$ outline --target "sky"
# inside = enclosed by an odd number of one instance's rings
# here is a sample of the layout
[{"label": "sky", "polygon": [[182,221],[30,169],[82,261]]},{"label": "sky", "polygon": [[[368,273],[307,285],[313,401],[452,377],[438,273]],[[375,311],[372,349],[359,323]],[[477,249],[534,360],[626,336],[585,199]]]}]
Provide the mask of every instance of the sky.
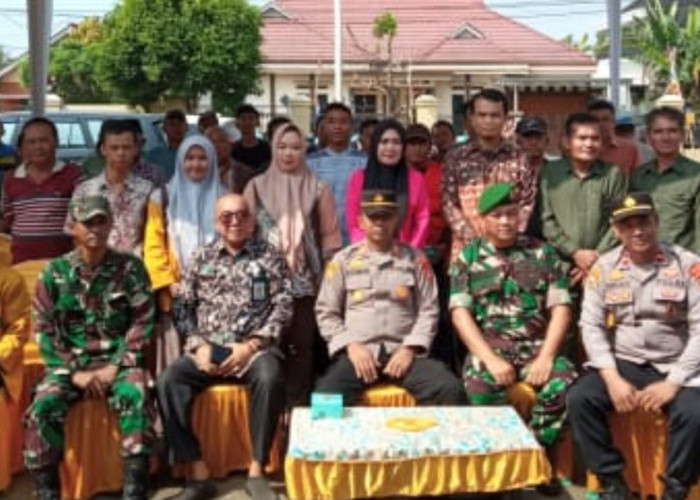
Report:
[{"label": "sky", "polygon": [[[561,39],[572,33],[577,40],[585,33],[593,33],[606,27],[606,0],[515,0],[486,0],[486,4],[502,14],[517,20],[556,39]],[[1,0],[0,5],[0,45],[13,57],[27,50],[26,0]],[[93,15],[102,15],[118,3],[118,0],[54,0],[54,15],[53,32],[57,31],[69,22],[78,21],[84,16]],[[260,5],[265,4],[266,0],[255,0],[251,2]],[[622,0],[623,7],[630,0]],[[355,2],[363,0],[342,0]]]}]

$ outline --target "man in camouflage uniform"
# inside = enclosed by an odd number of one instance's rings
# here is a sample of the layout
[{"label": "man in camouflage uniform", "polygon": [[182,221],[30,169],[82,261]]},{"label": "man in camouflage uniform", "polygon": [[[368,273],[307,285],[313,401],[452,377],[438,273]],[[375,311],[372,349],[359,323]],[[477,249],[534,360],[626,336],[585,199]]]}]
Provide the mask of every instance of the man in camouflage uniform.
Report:
[{"label": "man in camouflage uniform", "polygon": [[596,474],[601,483],[601,500],[627,500],[631,497],[623,478],[625,463],[623,456],[613,443],[607,417],[612,412],[626,413],[639,410],[666,415],[668,420],[668,449],[663,480],[665,484],[662,500],[684,500],[700,475],[698,452],[700,445],[700,257],[688,251],[659,241],[659,216],[650,195],[645,193],[631,193],[612,208],[611,217],[613,228],[622,245],[602,255],[587,276],[580,323],[589,369],[568,392],[567,399],[572,430],[586,468]]},{"label": "man in camouflage uniform", "polygon": [[42,500],[58,499],[60,492],[58,469],[64,446],[64,420],[71,405],[83,397],[108,399],[111,408],[118,413],[124,463],[124,499],[143,500],[147,498],[148,463],[151,423],[147,397],[147,372],[144,367],[144,350],[152,334],[154,323],[154,304],[148,277],[141,261],[132,256],[115,252],[107,247],[107,240],[113,223],[109,203],[102,195],[75,198],[70,205],[71,229],[76,245],[75,250],[50,262],[39,279],[33,306],[40,353],[46,365],[46,374],[36,388],[34,400],[26,414],[25,464],[36,476],[38,498]]},{"label": "man in camouflage uniform", "polygon": [[323,338],[327,341],[332,364],[326,375],[317,383],[317,392],[343,394],[345,404],[352,404],[360,398],[364,389],[382,381],[388,381],[406,388],[420,403],[453,405],[467,403],[464,391],[458,379],[441,363],[427,357],[436,332],[438,309],[436,280],[428,260],[421,252],[395,241],[395,232],[398,222],[398,206],[394,191],[368,190],[362,194],[362,214],[360,222],[366,239],[337,253],[327,267],[316,305],[317,320]]},{"label": "man in camouflage uniform", "polygon": [[543,447],[552,448],[560,435],[565,417],[565,390],[575,378],[574,366],[558,353],[570,321],[570,299],[566,275],[554,249],[541,241],[518,235],[518,203],[512,197],[513,185],[504,183],[491,185],[480,197],[478,209],[484,220],[484,236],[475,240],[463,249],[451,270],[451,286],[450,307],[454,324],[470,352],[463,368],[464,381],[469,399],[474,404],[507,404],[507,388],[518,381],[523,381],[537,390],[537,398],[531,412],[530,426]]}]

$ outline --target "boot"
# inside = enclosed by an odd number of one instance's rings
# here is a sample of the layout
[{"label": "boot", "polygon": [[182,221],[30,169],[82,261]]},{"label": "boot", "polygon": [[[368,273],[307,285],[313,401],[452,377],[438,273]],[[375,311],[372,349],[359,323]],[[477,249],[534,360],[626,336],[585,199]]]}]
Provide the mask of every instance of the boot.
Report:
[{"label": "boot", "polygon": [[37,500],[60,500],[60,479],[58,466],[49,466],[37,470],[33,472],[36,485],[36,496]]},{"label": "boot", "polygon": [[124,459],[123,466],[124,481],[123,494],[123,500],[148,500],[148,495],[149,463],[148,456],[135,456]]},{"label": "boot", "polygon": [[599,477],[602,486],[599,495],[599,500],[631,500],[631,495],[621,475],[612,475],[610,476],[603,476]]},{"label": "boot", "polygon": [[663,494],[660,500],[684,500],[687,496],[689,489],[687,486],[680,481],[674,478],[661,478],[665,485]]}]

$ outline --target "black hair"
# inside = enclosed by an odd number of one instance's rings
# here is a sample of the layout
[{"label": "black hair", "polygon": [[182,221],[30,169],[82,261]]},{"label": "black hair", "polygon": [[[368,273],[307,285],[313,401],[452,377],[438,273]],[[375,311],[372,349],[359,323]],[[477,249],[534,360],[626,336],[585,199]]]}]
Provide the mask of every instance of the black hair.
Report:
[{"label": "black hair", "polygon": [[346,113],[351,120],[352,118],[352,112],[350,108],[345,104],[341,102],[331,102],[326,106],[325,113],[326,116],[330,111],[334,110],[338,110]]},{"label": "black hair", "polygon": [[269,121],[266,128],[266,133],[267,141],[270,142],[272,141],[276,129],[283,125],[287,123],[291,123],[291,121],[288,117],[282,116],[276,116]]},{"label": "black hair", "polygon": [[432,129],[433,133],[437,128],[442,127],[444,127],[449,129],[453,137],[456,137],[456,135],[453,124],[450,122],[446,120],[438,120],[433,124]]},{"label": "black hair", "polygon": [[182,110],[178,109],[172,109],[167,111],[164,118],[164,122],[167,121],[178,121],[182,123],[186,123],[186,115]]},{"label": "black hair", "polygon": [[590,102],[587,108],[588,112],[608,110],[614,115],[616,111],[613,103],[607,100],[601,99]]},{"label": "black hair", "polygon": [[588,113],[575,113],[568,116],[565,125],[565,133],[566,137],[571,137],[574,131],[577,126],[586,125],[592,125],[599,126],[599,120],[594,116]]},{"label": "black hair", "polygon": [[645,120],[647,131],[650,131],[654,123],[657,118],[665,118],[674,122],[683,130],[685,126],[685,116],[681,110],[667,106],[661,106],[663,107],[655,108],[646,115]]},{"label": "black hair", "polygon": [[370,117],[372,118],[367,118],[362,121],[359,126],[359,133],[361,134],[369,127],[376,127],[379,123],[379,119],[378,119],[374,117]]},{"label": "black hair", "polygon": [[253,105],[249,104],[243,104],[237,108],[235,116],[237,118],[244,114],[252,114],[256,116],[257,119],[260,116],[258,111]]},{"label": "black hair", "polygon": [[[96,153],[101,156],[101,147],[105,140],[107,135],[120,135],[124,133],[131,133],[134,139],[134,142],[138,144],[141,127],[137,120],[131,119],[108,119],[103,122],[100,130],[98,140],[96,146]],[[134,121],[138,126],[139,131],[135,129]]]},{"label": "black hair", "polygon": [[470,98],[467,102],[464,109],[464,114],[473,114],[474,112],[476,101],[480,99],[486,100],[495,103],[501,104],[504,114],[507,115],[509,111],[509,104],[506,95],[498,89],[489,88],[482,90]]},{"label": "black hair", "polygon": [[33,117],[27,121],[23,124],[20,132],[17,139],[17,147],[20,148],[22,146],[25,134],[29,127],[38,124],[42,124],[48,126],[51,130],[52,135],[56,143],[58,143],[58,133],[57,128],[53,121],[47,118],[43,117]]}]

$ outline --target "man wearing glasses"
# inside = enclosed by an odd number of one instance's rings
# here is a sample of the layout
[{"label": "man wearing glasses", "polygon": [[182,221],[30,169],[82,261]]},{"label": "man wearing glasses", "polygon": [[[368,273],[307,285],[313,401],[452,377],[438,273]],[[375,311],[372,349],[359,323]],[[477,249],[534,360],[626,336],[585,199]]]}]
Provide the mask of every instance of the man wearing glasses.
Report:
[{"label": "man wearing glasses", "polygon": [[174,305],[174,319],[176,327],[185,338],[185,355],[170,365],[158,379],[158,394],[172,463],[189,465],[188,482],[176,499],[206,499],[216,497],[216,489],[192,428],[190,409],[196,395],[212,385],[230,382],[247,384],[251,395],[251,437],[253,456],[246,488],[253,500],[275,498],[263,474],[279,417],[284,408],[285,391],[281,365],[281,352],[277,346],[279,335],[292,318],[292,301],[289,271],[283,257],[265,242],[253,238],[254,220],[244,198],[236,194],[228,194],[218,200],[216,210],[216,227],[220,238],[196,250],[182,281],[180,293]]}]

